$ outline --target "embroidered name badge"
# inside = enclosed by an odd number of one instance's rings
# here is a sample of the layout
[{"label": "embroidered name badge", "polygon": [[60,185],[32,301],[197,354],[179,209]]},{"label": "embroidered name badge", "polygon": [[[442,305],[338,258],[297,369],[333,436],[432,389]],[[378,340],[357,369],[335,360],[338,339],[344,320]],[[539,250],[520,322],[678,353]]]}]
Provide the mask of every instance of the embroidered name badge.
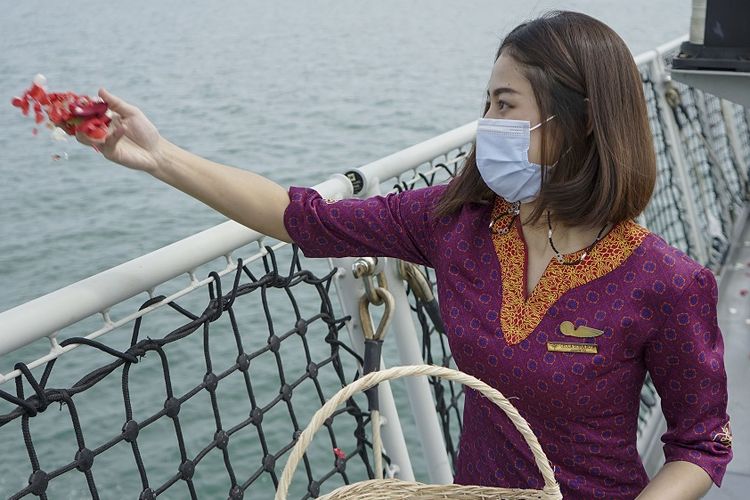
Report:
[{"label": "embroidered name badge", "polygon": [[583,353],[586,354],[597,354],[598,350],[597,344],[581,343],[548,342],[547,343],[547,350],[553,352]]},{"label": "embroidered name badge", "polygon": [[571,321],[565,321],[559,325],[560,332],[564,335],[580,338],[590,338],[597,337],[603,334],[603,331],[585,326],[579,326],[577,329]]}]

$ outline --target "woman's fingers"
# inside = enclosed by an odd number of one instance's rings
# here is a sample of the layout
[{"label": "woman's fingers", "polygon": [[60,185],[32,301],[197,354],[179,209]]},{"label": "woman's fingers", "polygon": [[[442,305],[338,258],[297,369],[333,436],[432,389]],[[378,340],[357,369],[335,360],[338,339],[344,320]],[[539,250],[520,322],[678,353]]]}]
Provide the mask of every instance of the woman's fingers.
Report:
[{"label": "woman's fingers", "polygon": [[122,124],[118,124],[114,129],[111,134],[107,139],[107,143],[112,145],[112,147],[125,135],[126,131],[126,126]]},{"label": "woman's fingers", "polygon": [[124,134],[126,130],[126,127],[122,119],[120,114],[115,113],[109,126],[109,132],[106,140],[111,143],[116,143]]},{"label": "woman's fingers", "polygon": [[76,131],[75,138],[81,143],[88,146],[92,146],[96,144],[102,144],[104,141],[104,139],[99,140],[95,140],[91,138],[85,134],[79,131]]},{"label": "woman's fingers", "polygon": [[111,110],[125,117],[132,116],[137,112],[137,108],[134,106],[129,104],[118,97],[110,93],[105,88],[101,88],[98,94],[108,105]]}]

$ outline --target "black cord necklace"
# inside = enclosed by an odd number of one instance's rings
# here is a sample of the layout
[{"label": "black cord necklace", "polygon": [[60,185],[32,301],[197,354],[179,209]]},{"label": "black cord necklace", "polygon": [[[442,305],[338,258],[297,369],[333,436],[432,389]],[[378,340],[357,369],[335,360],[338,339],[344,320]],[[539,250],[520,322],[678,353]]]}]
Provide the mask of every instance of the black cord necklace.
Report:
[{"label": "black cord necklace", "polygon": [[[497,216],[490,222],[489,227],[494,234],[503,235],[507,234],[513,225],[513,224],[520,213],[520,202],[514,202],[511,206],[510,211],[502,213]],[[512,216],[509,221],[509,222],[504,228],[500,229],[495,228],[495,225],[502,217]]]},{"label": "black cord necklace", "polygon": [[602,238],[605,229],[608,227],[609,223],[606,223],[599,232],[595,239],[584,251],[581,257],[574,261],[566,261],[561,253],[556,248],[552,239],[552,228],[549,209],[547,212],[548,234],[548,240],[552,249],[555,253],[555,257],[558,262],[564,265],[576,265],[582,263],[592,249]]}]

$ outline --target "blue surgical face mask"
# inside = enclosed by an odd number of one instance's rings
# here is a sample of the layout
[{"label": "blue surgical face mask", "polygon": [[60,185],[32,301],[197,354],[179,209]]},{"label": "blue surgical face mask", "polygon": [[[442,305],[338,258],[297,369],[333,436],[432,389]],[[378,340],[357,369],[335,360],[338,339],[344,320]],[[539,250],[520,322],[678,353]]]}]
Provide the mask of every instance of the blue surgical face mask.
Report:
[{"label": "blue surgical face mask", "polygon": [[553,114],[546,120],[531,128],[529,121],[500,119],[479,119],[478,124],[476,142],[476,162],[481,176],[490,189],[507,201],[525,203],[535,200],[541,189],[542,166],[530,162],[528,158],[531,131],[554,118]]}]

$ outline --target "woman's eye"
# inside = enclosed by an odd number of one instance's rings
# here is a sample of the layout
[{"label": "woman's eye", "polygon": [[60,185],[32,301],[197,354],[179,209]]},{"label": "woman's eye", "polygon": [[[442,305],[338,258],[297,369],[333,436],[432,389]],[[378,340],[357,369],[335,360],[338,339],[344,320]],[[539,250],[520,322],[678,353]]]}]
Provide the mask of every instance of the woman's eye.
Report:
[{"label": "woman's eye", "polygon": [[498,109],[501,110],[505,109],[509,106],[508,105],[506,102],[502,101],[498,101]]}]

